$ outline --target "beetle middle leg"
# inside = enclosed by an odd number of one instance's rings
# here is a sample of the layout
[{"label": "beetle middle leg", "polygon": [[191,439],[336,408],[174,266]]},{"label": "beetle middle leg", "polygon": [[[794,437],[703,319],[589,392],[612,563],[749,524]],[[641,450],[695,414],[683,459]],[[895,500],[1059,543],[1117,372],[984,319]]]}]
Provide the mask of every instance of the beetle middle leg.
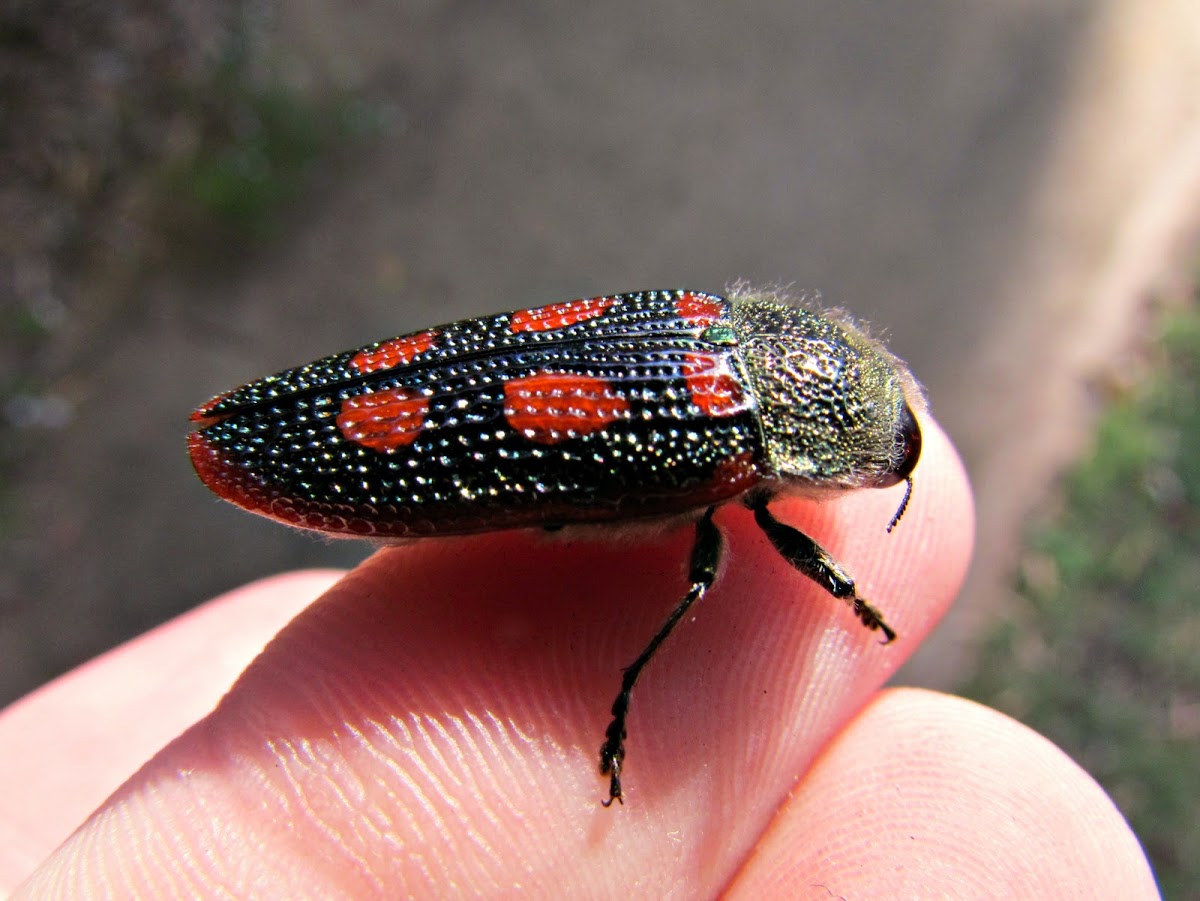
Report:
[{"label": "beetle middle leg", "polygon": [[606,731],[606,738],[600,749],[600,773],[610,776],[610,797],[602,804],[607,808],[615,800],[624,804],[620,776],[625,754],[626,723],[630,705],[632,690],[645,666],[694,602],[703,596],[715,579],[723,547],[723,538],[712,520],[714,508],[710,507],[696,525],[696,533],[689,570],[690,588],[643,651],[623,672],[621,688],[611,708],[613,718]]},{"label": "beetle middle leg", "polygon": [[767,509],[767,499],[759,498],[750,501],[756,522],[777,550],[789,564],[819,584],[835,597],[845,600],[850,604],[855,614],[868,629],[882,631],[888,644],[895,639],[896,633],[884,620],[880,612],[857,594],[854,580],[823,548],[802,532],[777,520]]}]

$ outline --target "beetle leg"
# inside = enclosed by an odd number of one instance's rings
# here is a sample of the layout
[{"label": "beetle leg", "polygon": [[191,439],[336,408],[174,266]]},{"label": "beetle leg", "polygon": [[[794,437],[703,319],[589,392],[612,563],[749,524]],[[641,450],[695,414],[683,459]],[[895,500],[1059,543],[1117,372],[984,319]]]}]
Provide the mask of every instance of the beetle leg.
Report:
[{"label": "beetle leg", "polygon": [[851,606],[855,614],[868,629],[882,631],[888,644],[896,638],[896,632],[883,621],[881,613],[857,594],[854,580],[824,549],[802,532],[777,520],[768,510],[766,500],[760,499],[752,502],[752,508],[758,525],[787,562],[830,592],[834,597],[846,600]]},{"label": "beetle leg", "polygon": [[722,535],[712,520],[714,508],[710,507],[697,523],[689,570],[690,588],[643,651],[623,672],[621,688],[611,708],[613,718],[606,731],[606,738],[600,749],[600,773],[610,776],[610,796],[602,805],[608,808],[615,800],[624,804],[620,776],[625,755],[626,723],[630,705],[632,690],[645,666],[694,602],[703,596],[715,579],[723,547]]}]

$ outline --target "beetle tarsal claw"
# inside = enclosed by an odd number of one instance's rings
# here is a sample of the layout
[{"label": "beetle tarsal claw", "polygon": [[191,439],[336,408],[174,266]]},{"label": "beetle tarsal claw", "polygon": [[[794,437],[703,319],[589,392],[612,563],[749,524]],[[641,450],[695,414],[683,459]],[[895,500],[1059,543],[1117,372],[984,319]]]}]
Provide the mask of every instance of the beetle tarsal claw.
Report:
[{"label": "beetle tarsal claw", "polygon": [[877,609],[862,598],[855,596],[852,602],[853,610],[863,624],[869,629],[882,631],[885,637],[883,644],[888,644],[895,640],[897,634],[884,620],[881,613]]}]

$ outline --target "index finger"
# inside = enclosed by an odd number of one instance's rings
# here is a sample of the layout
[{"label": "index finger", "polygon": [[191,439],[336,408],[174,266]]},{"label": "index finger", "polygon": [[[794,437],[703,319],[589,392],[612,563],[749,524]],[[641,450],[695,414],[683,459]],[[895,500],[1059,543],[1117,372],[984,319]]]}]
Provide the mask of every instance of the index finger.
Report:
[{"label": "index finger", "polygon": [[[135,860],[151,885],[188,865],[193,884],[229,885],[230,873],[254,874],[254,885],[304,886],[309,893],[430,892],[452,885],[483,893],[518,884],[569,892],[636,881],[642,889],[715,891],[730,877],[816,754],[915,648],[949,603],[964,574],[972,536],[966,476],[943,433],[925,422],[926,445],[910,509],[891,536],[883,532],[900,496],[896,491],[857,491],[829,503],[780,502],[776,515],[815,538],[857,578],[861,593],[883,611],[900,638],[885,647],[843,605],[783,562],[740,507],[718,511],[729,549],[718,582],[652,661],[634,695],[625,783],[629,803],[606,811],[595,759],[622,669],[642,648],[682,593],[692,529],[684,528],[638,543],[612,543],[591,537],[544,540],[528,531],[432,541],[382,551],[336,585],[278,635],[214,712],[144,767],[63,849],[83,889]],[[134,848],[148,834],[128,824],[149,820],[170,842]]]}]

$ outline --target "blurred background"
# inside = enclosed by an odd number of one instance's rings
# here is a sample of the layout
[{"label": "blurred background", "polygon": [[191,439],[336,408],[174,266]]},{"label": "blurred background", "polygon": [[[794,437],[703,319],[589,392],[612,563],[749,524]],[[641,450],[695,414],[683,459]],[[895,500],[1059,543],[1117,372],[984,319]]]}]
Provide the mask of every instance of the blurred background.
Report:
[{"label": "blurred background", "polygon": [[[1192,0],[1017,0],[1003,4],[834,2],[713,4],[617,2],[603,5],[305,0],[131,0],[121,3],[7,2],[0,31],[0,704],[14,699],[74,665],[232,586],[291,567],[353,564],[370,551],[360,543],[322,543],[233,510],[198,485],[183,449],[188,413],[212,394],[289,365],[426,325],[489,312],[625,290],[684,286],[720,292],[734,278],[814,289],[865,319],[912,365],[971,470],[980,515],[976,564],[959,605],[897,681],[973,693],[1048,732],[1100,777],[1138,828],[1165,885],[1200,858],[1200,834],[1192,822],[1200,716],[1197,543],[1196,426],[1153,418],[1200,407],[1199,393],[1174,375],[1195,372],[1194,282],[1200,203],[1200,11]],[[1088,550],[1139,578],[1183,567],[1161,602],[1142,604],[1143,584],[1100,606],[1098,586],[1075,588],[1069,576],[1102,573],[1070,539],[1098,521],[1110,528]],[[1128,510],[1140,510],[1183,543],[1169,562],[1149,554],[1155,533],[1130,549]],[[1104,433],[1117,442],[1122,468],[1102,457]],[[1123,625],[1131,608],[1148,617],[1135,631]],[[1135,647],[1112,647],[1113,635],[1136,633]],[[1067,698],[1044,699],[1033,694],[1051,683]],[[1118,732],[1087,730],[1116,716]]]}]

